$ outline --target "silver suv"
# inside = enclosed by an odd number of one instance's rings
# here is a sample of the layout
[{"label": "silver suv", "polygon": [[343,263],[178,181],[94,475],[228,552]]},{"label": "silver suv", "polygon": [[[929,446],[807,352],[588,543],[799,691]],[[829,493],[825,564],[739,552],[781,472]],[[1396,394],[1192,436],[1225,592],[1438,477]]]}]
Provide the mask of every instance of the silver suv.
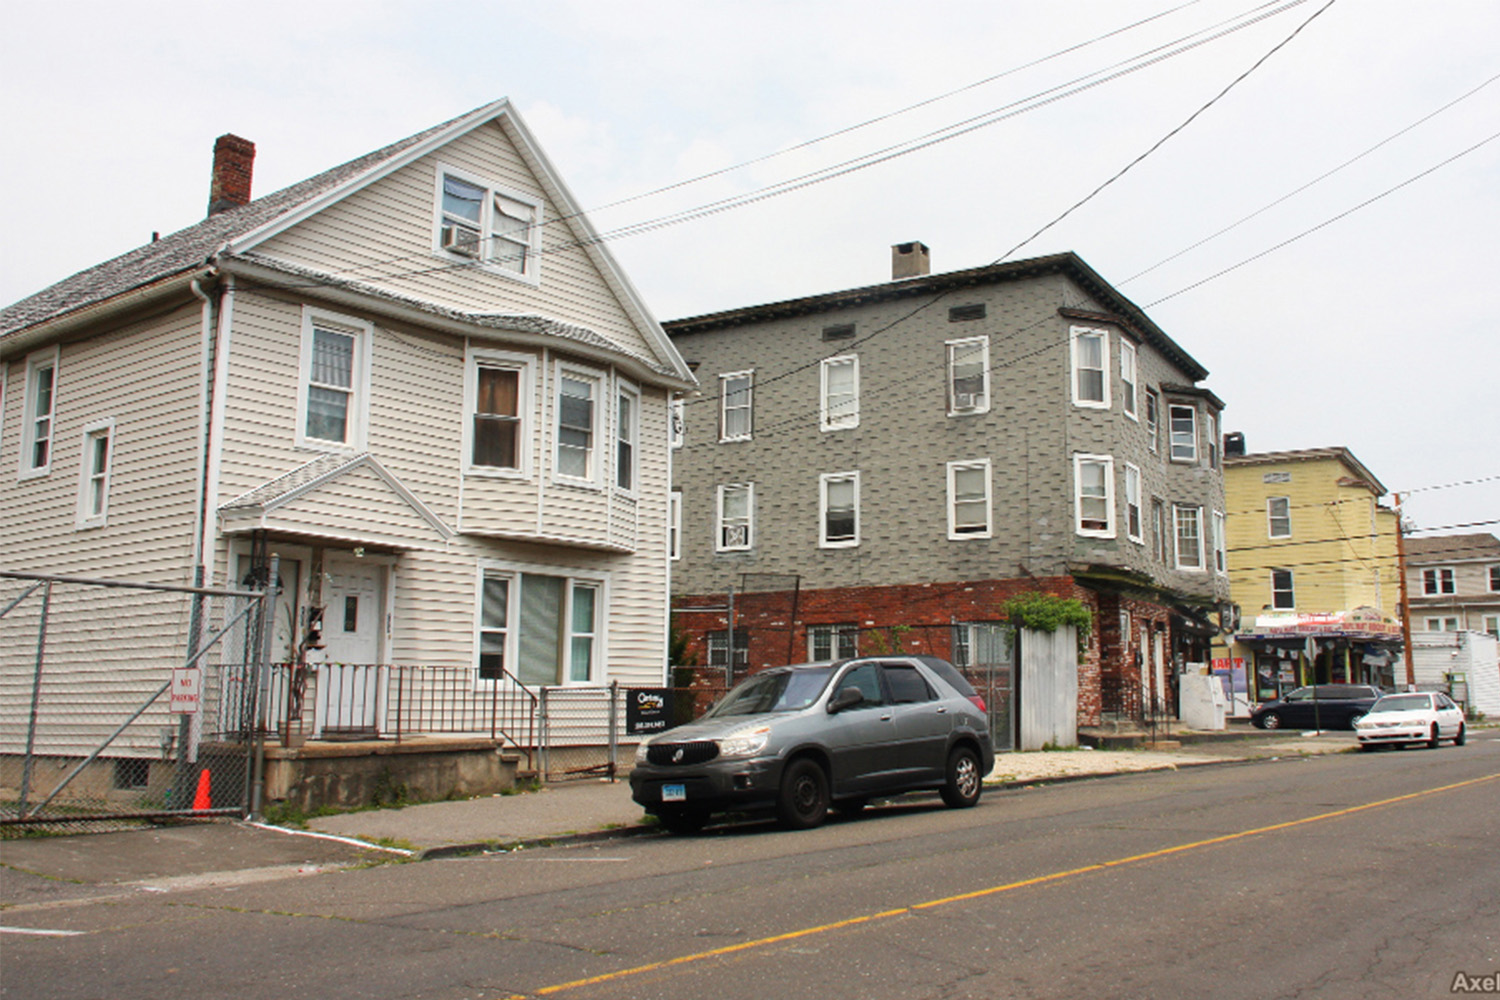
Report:
[{"label": "silver suv", "polygon": [[630,778],[633,799],[675,833],[697,832],[714,812],[773,809],[784,826],[801,830],[822,824],[830,807],[855,813],[873,797],[936,788],[950,807],[975,806],[994,758],[984,702],[949,662],[929,656],[879,656],[770,669],[757,673],[735,688],[701,719],[650,739],[639,746]]}]

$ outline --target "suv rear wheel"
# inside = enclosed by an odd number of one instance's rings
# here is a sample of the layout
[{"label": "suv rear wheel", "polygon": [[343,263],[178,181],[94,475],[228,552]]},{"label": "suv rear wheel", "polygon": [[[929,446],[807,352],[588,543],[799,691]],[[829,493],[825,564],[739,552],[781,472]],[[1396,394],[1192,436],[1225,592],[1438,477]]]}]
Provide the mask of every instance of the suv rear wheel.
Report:
[{"label": "suv rear wheel", "polygon": [[944,802],[952,808],[965,808],[974,806],[979,800],[982,789],[982,779],[978,757],[972,749],[962,746],[955,749],[950,755],[947,768],[947,778],[941,792]]}]

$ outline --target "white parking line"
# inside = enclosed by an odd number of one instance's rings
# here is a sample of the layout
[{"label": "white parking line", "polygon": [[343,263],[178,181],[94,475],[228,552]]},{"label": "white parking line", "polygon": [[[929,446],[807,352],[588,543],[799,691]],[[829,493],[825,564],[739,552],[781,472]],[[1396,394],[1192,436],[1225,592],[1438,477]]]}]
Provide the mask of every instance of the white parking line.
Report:
[{"label": "white parking line", "polygon": [[5,933],[42,936],[80,936],[87,932],[56,929],[27,928],[0,926],[0,933]]}]

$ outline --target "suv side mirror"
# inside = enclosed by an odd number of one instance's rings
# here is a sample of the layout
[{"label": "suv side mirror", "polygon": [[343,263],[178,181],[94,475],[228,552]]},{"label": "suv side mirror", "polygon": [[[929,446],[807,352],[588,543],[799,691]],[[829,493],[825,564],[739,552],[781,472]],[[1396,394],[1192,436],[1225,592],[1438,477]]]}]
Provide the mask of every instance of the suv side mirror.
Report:
[{"label": "suv side mirror", "polygon": [[850,687],[840,691],[831,699],[827,706],[827,714],[834,714],[864,702],[863,692],[858,687]]}]

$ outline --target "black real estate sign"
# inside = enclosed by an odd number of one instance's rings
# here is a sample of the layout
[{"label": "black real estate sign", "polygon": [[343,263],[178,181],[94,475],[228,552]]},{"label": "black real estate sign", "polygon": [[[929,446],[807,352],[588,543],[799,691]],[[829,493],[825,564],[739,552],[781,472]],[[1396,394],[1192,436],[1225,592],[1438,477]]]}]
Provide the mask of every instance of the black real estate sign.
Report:
[{"label": "black real estate sign", "polygon": [[673,690],[669,688],[626,688],[626,730],[629,735],[650,734],[665,731],[673,726]]}]

